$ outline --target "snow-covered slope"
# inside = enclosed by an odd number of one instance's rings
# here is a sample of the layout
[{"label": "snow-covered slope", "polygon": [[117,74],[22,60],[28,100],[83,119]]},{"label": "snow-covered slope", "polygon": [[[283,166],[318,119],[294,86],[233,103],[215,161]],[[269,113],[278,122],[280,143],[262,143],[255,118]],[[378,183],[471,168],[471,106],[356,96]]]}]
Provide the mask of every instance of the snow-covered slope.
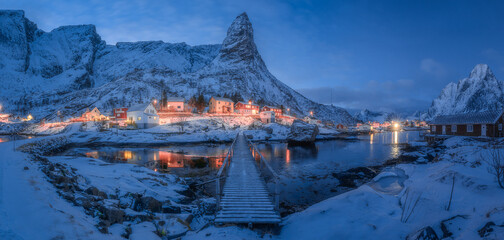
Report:
[{"label": "snow-covered slope", "polygon": [[291,113],[306,115],[312,110],[319,118],[348,123],[355,121],[343,108],[322,105],[311,101],[278,80],[269,72],[254,43],[252,25],[244,12],[232,23],[222,44],[191,46],[184,43],[165,43],[161,41],[153,41],[129,43],[118,43],[114,46],[107,45],[101,39],[93,25],[64,26],[47,33],[37,29],[36,25],[25,18],[23,11],[0,11],[0,22],[2,26],[0,38],[0,53],[4,53],[0,60],[0,101],[6,110],[19,114],[31,113],[36,118],[52,118],[58,110],[67,116],[75,115],[87,107],[97,106],[103,112],[110,111],[113,107],[128,106],[136,103],[150,101],[154,98],[160,98],[163,90],[170,96],[179,96],[187,99],[196,94],[202,93],[207,101],[211,96],[238,93],[245,99],[252,99],[263,104],[281,106],[291,109]]},{"label": "snow-covered slope", "polygon": [[450,83],[442,90],[440,96],[433,101],[427,113],[427,119],[431,119],[438,115],[446,115],[471,112],[479,112],[491,110],[501,110],[504,105],[504,83],[496,78],[490,69],[487,64],[477,64],[470,74],[468,78],[464,78],[457,83]]}]

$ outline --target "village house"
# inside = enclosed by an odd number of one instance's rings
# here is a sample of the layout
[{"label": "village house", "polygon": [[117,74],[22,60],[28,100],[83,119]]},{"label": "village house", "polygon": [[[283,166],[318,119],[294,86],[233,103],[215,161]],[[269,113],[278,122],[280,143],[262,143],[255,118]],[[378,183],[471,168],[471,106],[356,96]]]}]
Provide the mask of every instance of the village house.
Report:
[{"label": "village house", "polygon": [[215,114],[226,113],[234,113],[234,103],[231,99],[220,97],[212,97],[209,102],[209,107],[208,112],[211,113]]},{"label": "village house", "polygon": [[171,112],[184,112],[186,109],[185,103],[185,99],[182,97],[168,97],[166,101],[166,111]]},{"label": "village house", "polygon": [[438,135],[447,135],[472,136],[503,137],[503,112],[489,111],[490,112],[469,113],[453,115],[448,115],[438,116],[433,120],[429,124],[431,134]]},{"label": "village house", "polygon": [[282,109],[274,107],[268,106],[263,106],[261,110],[262,111],[272,111],[274,112],[276,116],[278,116],[282,115]]},{"label": "village house", "polygon": [[137,126],[137,128],[150,128],[159,125],[159,117],[155,108],[153,104],[151,103],[147,103],[145,104],[140,104],[130,107],[127,112],[127,120],[129,124],[133,124]]},{"label": "village house", "polygon": [[349,128],[345,125],[341,123],[339,123],[336,125],[336,129],[341,130],[345,130]]},{"label": "village house", "polygon": [[128,108],[114,108],[112,112],[113,112],[112,117],[111,115],[110,120],[117,121],[127,120],[127,114]]},{"label": "village house", "polygon": [[251,100],[247,102],[239,102],[235,104],[235,111],[240,114],[258,114],[260,106],[256,104],[254,104]]},{"label": "village house", "polygon": [[93,110],[90,111],[88,107],[84,113],[83,113],[81,118],[82,118],[83,121],[98,121],[103,120],[106,118],[100,112],[96,106]]},{"label": "village house", "polygon": [[264,111],[260,112],[260,118],[261,122],[268,124],[269,123],[274,123],[275,121],[275,112],[271,111]]}]

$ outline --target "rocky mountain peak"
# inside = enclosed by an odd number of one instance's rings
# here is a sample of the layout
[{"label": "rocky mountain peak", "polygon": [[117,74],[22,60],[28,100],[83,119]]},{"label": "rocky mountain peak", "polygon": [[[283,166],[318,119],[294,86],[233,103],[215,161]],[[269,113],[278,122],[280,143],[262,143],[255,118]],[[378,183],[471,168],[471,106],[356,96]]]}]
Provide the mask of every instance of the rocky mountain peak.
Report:
[{"label": "rocky mountain peak", "polygon": [[236,17],[236,18],[228,29],[226,38],[224,40],[220,52],[219,56],[217,59],[222,62],[238,63],[243,62],[247,64],[255,64],[264,65],[256,46],[254,41],[252,25],[246,13],[245,12]]},{"label": "rocky mountain peak", "polygon": [[495,78],[493,72],[492,72],[487,64],[477,64],[471,72],[469,78],[474,79],[488,79]]}]

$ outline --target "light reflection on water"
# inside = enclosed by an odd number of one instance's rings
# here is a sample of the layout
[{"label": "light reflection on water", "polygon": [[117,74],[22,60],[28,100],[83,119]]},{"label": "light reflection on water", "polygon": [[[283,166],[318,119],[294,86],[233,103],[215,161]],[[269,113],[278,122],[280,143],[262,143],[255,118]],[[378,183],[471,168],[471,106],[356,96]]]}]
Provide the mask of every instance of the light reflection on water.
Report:
[{"label": "light reflection on water", "polygon": [[219,169],[222,165],[227,153],[228,144],[221,144],[219,145],[208,145],[186,146],[171,147],[151,148],[117,148],[113,147],[83,148],[77,148],[66,152],[65,155],[79,154],[83,154],[88,157],[116,163],[120,162],[140,165],[148,167],[158,171],[173,169],[192,168],[204,168]]}]

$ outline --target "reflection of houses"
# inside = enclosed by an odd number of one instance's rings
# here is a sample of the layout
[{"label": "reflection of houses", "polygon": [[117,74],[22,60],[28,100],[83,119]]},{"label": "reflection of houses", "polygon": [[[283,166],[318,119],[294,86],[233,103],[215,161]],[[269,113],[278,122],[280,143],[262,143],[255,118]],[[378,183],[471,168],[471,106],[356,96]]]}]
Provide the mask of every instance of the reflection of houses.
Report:
[{"label": "reflection of houses", "polygon": [[185,105],[185,99],[181,97],[169,97],[166,101],[166,111],[171,112],[184,112],[186,108]]},{"label": "reflection of houses", "polygon": [[266,123],[274,123],[275,121],[275,112],[271,111],[263,111],[261,112],[260,113],[260,118],[261,122]]},{"label": "reflection of houses", "polygon": [[184,157],[182,154],[178,154],[170,152],[163,151],[159,151],[159,163],[162,169],[171,168],[183,168],[184,166]]},{"label": "reflection of houses", "polygon": [[437,116],[434,120],[430,122],[430,130],[432,134],[441,135],[479,136],[500,137],[504,136],[503,127],[503,112],[491,112],[470,113],[453,115]]},{"label": "reflection of houses", "polygon": [[233,102],[231,99],[219,97],[212,97],[209,102],[209,108],[208,112],[211,113],[233,113],[234,111],[234,107]]},{"label": "reflection of houses", "polygon": [[128,122],[132,124],[136,124],[137,128],[150,128],[159,125],[159,117],[155,108],[152,103],[147,103],[149,104],[140,104],[133,106],[128,109],[127,114]]},{"label": "reflection of houses", "polygon": [[279,108],[277,108],[269,106],[263,106],[262,109],[262,111],[272,111],[274,112],[276,116],[278,116],[282,115],[282,110]]},{"label": "reflection of houses", "polygon": [[235,104],[235,111],[241,114],[258,114],[259,112],[259,105],[255,104],[251,101],[247,101],[249,102],[239,102]]}]

